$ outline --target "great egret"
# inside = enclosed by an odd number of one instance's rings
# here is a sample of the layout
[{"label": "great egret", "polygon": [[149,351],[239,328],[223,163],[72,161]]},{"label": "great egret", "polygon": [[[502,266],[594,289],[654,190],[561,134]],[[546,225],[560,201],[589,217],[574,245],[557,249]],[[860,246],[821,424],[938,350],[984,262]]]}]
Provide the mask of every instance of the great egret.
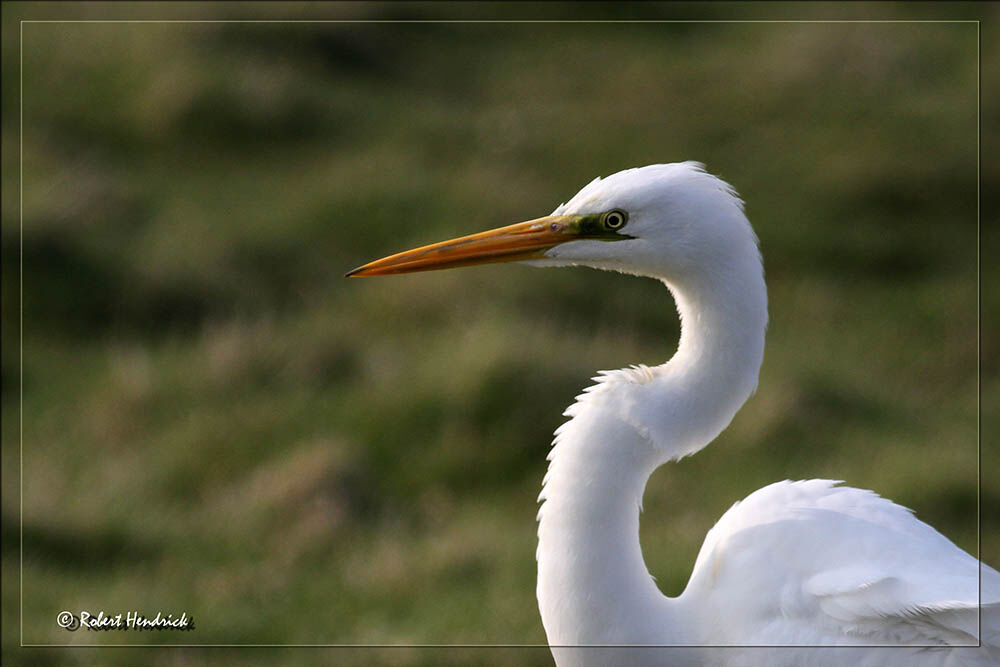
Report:
[{"label": "great egret", "polygon": [[549,216],[400,253],[365,265],[347,274],[357,277],[440,269],[492,262],[521,261],[540,266],[589,266],[661,279],[673,295],[682,323],[677,353],[664,365],[603,372],[565,413],[570,419],[557,430],[540,498],[537,597],[548,641],[559,665],[1000,665],[1000,573],[970,556],[906,509],[868,491],[845,487],[831,480],[782,481],[758,490],[728,510],[707,535],[685,590],[676,598],[663,596],[646,569],[639,543],[639,515],[644,487],[651,473],[662,464],[695,453],[715,439],[756,388],[767,321],[767,298],[758,243],[736,191],[695,162],[632,168],[592,182]]}]

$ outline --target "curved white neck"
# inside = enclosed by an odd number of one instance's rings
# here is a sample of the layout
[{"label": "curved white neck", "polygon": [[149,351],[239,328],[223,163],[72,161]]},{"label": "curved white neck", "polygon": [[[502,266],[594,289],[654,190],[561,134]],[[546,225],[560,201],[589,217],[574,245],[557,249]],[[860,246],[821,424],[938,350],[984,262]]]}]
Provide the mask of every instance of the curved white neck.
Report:
[{"label": "curved white neck", "polygon": [[663,463],[698,451],[722,431],[755,388],[762,357],[767,307],[761,264],[755,248],[752,255],[701,281],[668,285],[677,303],[682,331],[677,352],[669,362],[654,368],[626,369],[610,373],[565,412],[572,418],[557,431],[540,500],[537,592],[544,625],[550,645],[698,643],[696,620],[684,613],[683,597],[667,598],[658,590],[644,563],[639,542],[639,516],[643,491],[651,473]]}]

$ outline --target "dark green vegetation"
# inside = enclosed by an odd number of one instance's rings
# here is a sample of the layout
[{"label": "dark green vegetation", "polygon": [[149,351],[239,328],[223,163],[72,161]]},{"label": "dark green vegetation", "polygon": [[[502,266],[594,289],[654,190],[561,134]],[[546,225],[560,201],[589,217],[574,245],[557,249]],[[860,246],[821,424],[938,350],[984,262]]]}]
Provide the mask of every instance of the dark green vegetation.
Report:
[{"label": "dark green vegetation", "polygon": [[[977,548],[976,25],[960,24],[28,24],[24,25],[23,407],[24,642],[30,643],[543,643],[534,595],[535,505],[549,441],[562,412],[597,369],[664,361],[677,340],[677,321],[668,293],[656,282],[591,271],[495,266],[349,282],[343,272],[389,252],[546,214],[595,176],[648,163],[698,159],[736,186],[761,239],[773,318],[760,388],[729,429],[705,452],[657,472],[647,490],[642,535],[648,566],[668,594],[681,591],[705,533],[726,508],[758,487],[783,478],[832,477],[892,497],[974,554]],[[18,381],[17,34],[5,12],[3,78],[3,479],[4,645],[17,642]],[[197,622],[190,633],[67,633],[54,624],[61,609],[189,613]],[[335,659],[358,664],[548,664],[547,651],[339,650]],[[189,662],[198,652],[34,651],[15,657],[23,664]],[[1000,489],[984,452],[982,547],[984,559],[1000,566]],[[288,651],[217,653],[212,662],[293,659]],[[999,404],[995,363],[984,368],[983,407]],[[295,662],[329,662],[329,652],[295,653]],[[984,118],[997,118],[996,98],[984,101]]]}]

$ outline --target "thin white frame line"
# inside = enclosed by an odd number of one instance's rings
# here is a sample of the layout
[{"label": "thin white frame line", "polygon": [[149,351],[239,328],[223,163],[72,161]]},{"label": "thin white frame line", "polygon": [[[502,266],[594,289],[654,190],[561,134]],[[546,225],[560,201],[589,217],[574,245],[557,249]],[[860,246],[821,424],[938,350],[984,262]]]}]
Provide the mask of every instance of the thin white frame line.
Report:
[{"label": "thin white frame line", "polygon": [[981,547],[982,538],[981,521],[982,474],[981,461],[981,347],[981,147],[981,24],[977,21],[977,105],[976,109],[977,129],[977,152],[976,205],[977,235],[976,256],[977,278],[977,371],[976,375],[977,395],[977,552],[976,557],[978,564],[978,639],[981,648],[983,631],[982,618],[982,571],[983,565]]},{"label": "thin white frame line", "polygon": [[132,24],[161,23],[173,24],[226,23],[298,23],[427,24],[440,23],[511,24],[528,23],[551,24],[593,24],[602,23],[625,24],[654,23],[756,24],[775,23],[808,24],[882,24],[929,23],[960,24],[975,23],[977,27],[977,168],[976,193],[977,251],[976,255],[977,279],[977,555],[979,585],[978,596],[978,644],[954,644],[950,648],[982,648],[981,478],[981,156],[981,19],[920,19],[794,20],[778,19],[738,20],[678,19],[576,20],[544,19],[510,20],[439,19],[432,20],[330,19],[212,19],[208,20],[166,19],[105,20],[101,19],[59,20],[19,19],[19,30],[19,332],[19,612],[19,646],[23,648],[35,647],[70,648],[240,647],[301,648],[309,647],[332,648],[621,648],[635,647],[670,648],[943,648],[939,645],[900,644],[870,645],[727,644],[607,645],[494,644],[180,644],[24,644],[23,578],[23,310],[23,24],[28,23],[51,24],[85,23]]},{"label": "thin white frame line", "polygon": [[24,581],[23,532],[24,521],[23,516],[23,493],[24,479],[23,430],[24,420],[23,397],[23,315],[24,311],[23,294],[23,270],[24,266],[23,255],[23,94],[23,20],[19,25],[19,192],[19,361],[19,641],[23,647],[24,622],[23,601],[24,603],[23,586]]},{"label": "thin white frame line", "polygon": [[378,24],[411,23],[421,24],[434,23],[475,23],[486,24],[490,23],[513,24],[527,23],[568,24],[590,24],[603,23],[626,24],[651,23],[655,24],[666,23],[755,23],[834,24],[857,23],[885,24],[908,23],[979,23],[980,19],[899,19],[811,20],[779,19],[733,19],[729,20],[711,19],[610,19],[606,20],[596,19],[585,20],[557,19],[499,19],[493,20],[471,19],[263,19],[103,19],[24,19],[21,23],[361,23]]},{"label": "thin white frame line", "polygon": [[853,644],[743,644],[706,645],[702,644],[595,644],[573,645],[549,644],[320,644],[316,643],[296,644],[174,644],[170,643],[142,644],[22,644],[26,648],[91,648],[95,649],[112,648],[548,648],[578,648],[589,649],[608,648],[617,649],[640,648],[747,648],[751,649],[798,648],[848,649],[855,648],[886,649],[917,648],[962,649],[980,648],[981,644],[930,645],[898,644],[859,645]]}]

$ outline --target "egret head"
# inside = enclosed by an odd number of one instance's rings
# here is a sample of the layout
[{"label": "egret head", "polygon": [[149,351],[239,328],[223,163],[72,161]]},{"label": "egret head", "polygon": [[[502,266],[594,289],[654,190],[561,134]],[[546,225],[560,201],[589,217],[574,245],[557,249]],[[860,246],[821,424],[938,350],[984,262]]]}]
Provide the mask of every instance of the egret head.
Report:
[{"label": "egret head", "polygon": [[725,182],[705,172],[700,163],[684,162],[629,169],[592,181],[572,198],[545,217],[399,253],[365,265],[346,274],[358,277],[431,270],[495,262],[519,261],[541,266],[565,266],[580,265],[681,281],[686,276],[747,257],[749,251],[757,259],[756,238],[743,213],[741,200]]}]

